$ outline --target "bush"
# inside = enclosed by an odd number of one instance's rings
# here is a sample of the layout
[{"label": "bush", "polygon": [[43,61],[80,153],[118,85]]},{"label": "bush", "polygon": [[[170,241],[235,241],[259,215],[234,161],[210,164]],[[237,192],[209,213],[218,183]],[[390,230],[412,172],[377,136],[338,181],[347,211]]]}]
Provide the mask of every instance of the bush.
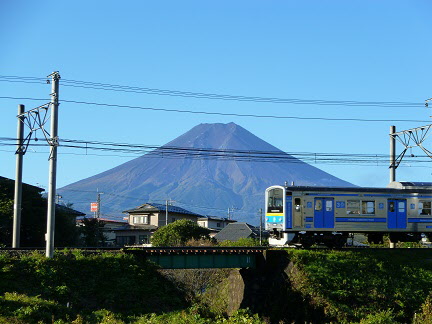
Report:
[{"label": "bush", "polygon": [[186,242],[192,239],[199,240],[205,239],[209,240],[209,229],[200,226],[196,223],[190,220],[185,219],[181,219],[160,228],[155,232],[151,240],[153,246],[184,246]]},{"label": "bush", "polygon": [[260,245],[259,239],[253,238],[240,238],[239,240],[235,241],[228,241],[230,240],[223,241],[218,244],[219,246],[230,247],[238,247],[236,246],[245,247],[251,247],[260,246]]}]

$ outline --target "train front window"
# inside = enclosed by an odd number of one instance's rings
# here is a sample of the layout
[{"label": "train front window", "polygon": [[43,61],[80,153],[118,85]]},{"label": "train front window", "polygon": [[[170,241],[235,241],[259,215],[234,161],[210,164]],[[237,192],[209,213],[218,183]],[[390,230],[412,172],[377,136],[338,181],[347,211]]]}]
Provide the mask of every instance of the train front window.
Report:
[{"label": "train front window", "polygon": [[268,201],[267,212],[270,213],[282,213],[283,211],[283,190],[279,188],[277,188],[269,190],[268,195]]}]

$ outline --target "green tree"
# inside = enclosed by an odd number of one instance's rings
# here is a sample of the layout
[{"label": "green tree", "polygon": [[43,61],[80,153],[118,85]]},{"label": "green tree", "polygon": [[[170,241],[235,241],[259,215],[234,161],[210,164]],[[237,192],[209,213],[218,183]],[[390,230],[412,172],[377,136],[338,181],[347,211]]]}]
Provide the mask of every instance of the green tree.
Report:
[{"label": "green tree", "polygon": [[82,223],[83,221],[83,225],[81,228],[81,234],[83,235],[84,245],[88,247],[93,247],[104,246],[106,238],[103,232],[103,229],[105,225],[105,222],[97,218],[83,218]]},{"label": "green tree", "polygon": [[[20,243],[20,247],[40,247],[45,246],[46,221],[47,215],[47,199],[41,196],[42,189],[31,185],[23,184],[22,189],[21,220]],[[13,211],[14,189],[14,181],[0,176],[0,244],[11,247],[12,241]],[[55,236],[55,245],[68,246],[76,244],[76,235],[74,234],[76,230],[75,216],[67,211],[60,211],[56,210],[56,223],[55,230],[57,234]]]},{"label": "green tree", "polygon": [[200,226],[196,223],[190,220],[182,219],[162,227],[157,230],[154,234],[152,238],[152,246],[184,246],[186,242],[192,239],[198,240],[203,239],[209,239],[209,229]]}]

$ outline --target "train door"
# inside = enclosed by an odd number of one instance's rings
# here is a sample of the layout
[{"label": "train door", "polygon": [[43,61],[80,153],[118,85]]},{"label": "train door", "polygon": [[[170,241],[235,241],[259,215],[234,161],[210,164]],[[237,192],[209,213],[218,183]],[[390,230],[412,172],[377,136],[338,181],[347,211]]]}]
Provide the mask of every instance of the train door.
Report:
[{"label": "train door", "polygon": [[394,228],[401,228],[405,229],[407,226],[407,208],[406,199],[389,199],[388,202],[388,227],[389,229]]},{"label": "train door", "polygon": [[334,228],[334,198],[315,198],[314,203],[314,228]]},{"label": "train door", "polygon": [[292,196],[286,196],[286,216],[286,225],[285,223],[286,229],[291,229],[292,227],[292,220],[293,216],[292,209]]}]

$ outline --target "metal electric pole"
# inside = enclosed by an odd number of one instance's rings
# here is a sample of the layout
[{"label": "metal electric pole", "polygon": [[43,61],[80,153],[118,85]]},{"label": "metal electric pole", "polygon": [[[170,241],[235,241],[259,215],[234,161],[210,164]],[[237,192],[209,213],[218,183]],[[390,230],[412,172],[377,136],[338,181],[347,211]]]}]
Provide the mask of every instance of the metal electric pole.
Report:
[{"label": "metal electric pole", "polygon": [[396,133],[396,127],[394,126],[390,126],[390,165],[389,169],[390,173],[390,183],[396,181],[396,140],[394,136],[392,135]]},{"label": "metal electric pole", "polygon": [[16,157],[16,175],[15,180],[14,203],[13,233],[12,248],[20,248],[20,230],[21,224],[22,184],[23,155],[24,155],[23,145],[24,135],[24,115],[25,105],[18,105],[18,116],[17,135],[17,139],[16,146],[17,144]]},{"label": "metal electric pole", "polygon": [[57,163],[58,130],[58,118],[59,84],[60,76],[58,72],[54,72],[47,77],[51,77],[51,83],[52,87],[50,104],[51,108],[51,113],[50,138],[47,140],[50,146],[49,169],[48,196],[47,228],[46,237],[46,257],[52,258],[54,253],[54,242],[55,220],[55,209],[56,187]]}]

